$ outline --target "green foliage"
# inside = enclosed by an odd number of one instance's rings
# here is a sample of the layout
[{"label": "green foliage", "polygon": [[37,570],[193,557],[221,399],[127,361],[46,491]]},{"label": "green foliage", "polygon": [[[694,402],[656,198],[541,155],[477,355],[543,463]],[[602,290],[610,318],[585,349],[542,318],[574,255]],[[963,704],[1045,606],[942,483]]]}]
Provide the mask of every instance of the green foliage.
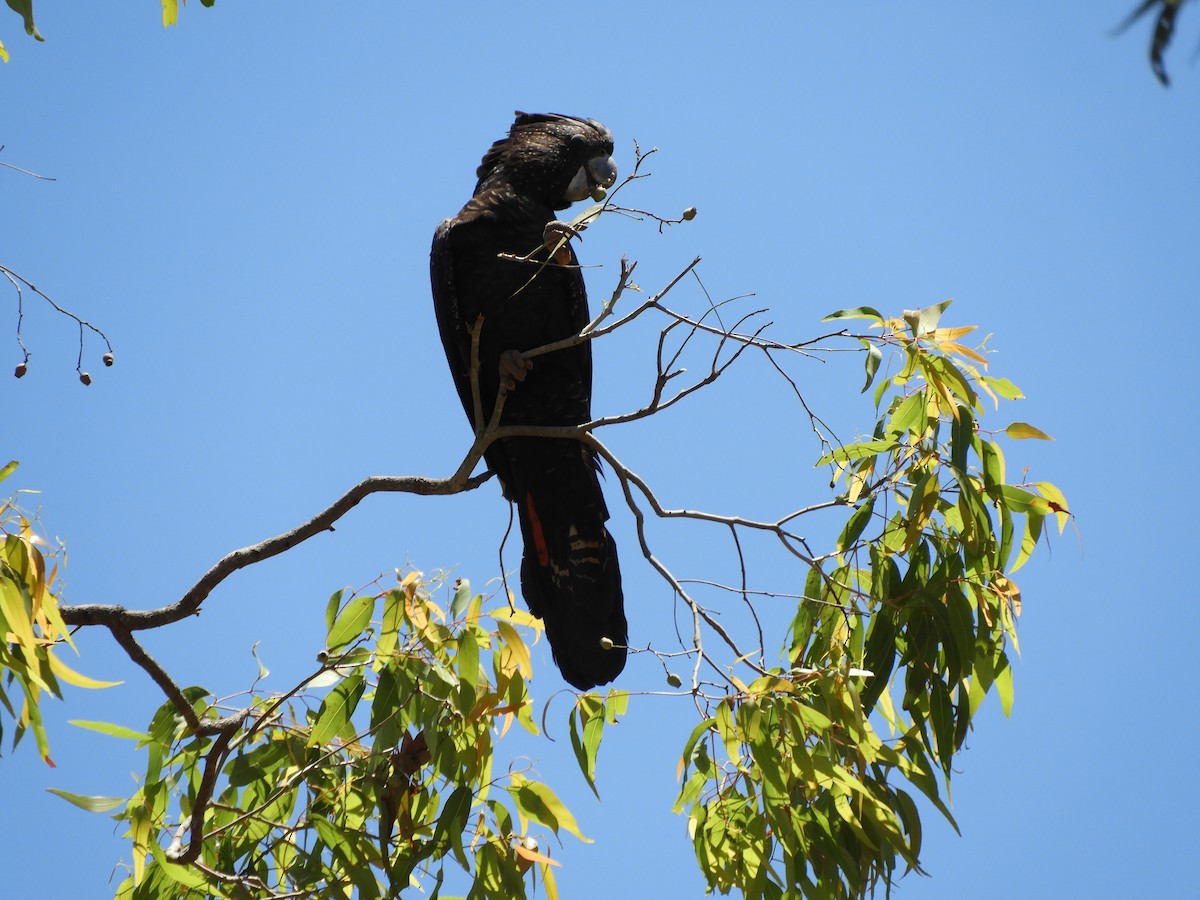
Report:
[{"label": "green foliage", "polygon": [[709,699],[708,714],[685,743],[679,769],[685,776],[675,809],[687,813],[697,859],[711,889],[724,894],[737,887],[749,898],[861,896],[903,871],[919,870],[922,826],[913,795],[918,792],[954,824],[939,792],[939,779],[949,785],[953,764],[984,697],[994,688],[1007,715],[1013,701],[1009,648],[1016,649],[1020,591],[1010,576],[1027,561],[1051,515],[1063,529],[1069,516],[1063,494],[1050,483],[1008,484],[998,436],[1049,439],[1035,427],[1016,422],[997,433],[981,429],[985,398],[1018,397],[1010,382],[985,374],[986,356],[959,343],[974,327],[946,328],[937,323],[949,302],[888,320],[871,308],[838,311],[828,320],[869,319],[880,334],[852,336],[866,346],[867,388],[873,383],[885,353],[899,357],[899,370],[875,387],[878,420],[868,438],[830,449],[817,464],[831,466],[839,501],[848,511],[833,553],[814,559],[789,631],[783,665],[759,676],[728,696]]},{"label": "green foliage", "polygon": [[[5,717],[15,725],[12,746],[16,747],[27,732],[32,730],[41,758],[52,767],[48,735],[43,725],[40,704],[44,693],[56,698],[62,697],[61,682],[88,688],[106,687],[112,684],[93,680],[75,671],[62,660],[60,652],[64,645],[76,649],[59,613],[58,566],[52,557],[50,568],[41,549],[47,543],[34,529],[30,521],[12,502],[0,502],[0,637],[0,671],[5,675],[0,687],[0,741],[3,737]],[[8,477],[18,466],[14,460],[0,469],[0,482]]]},{"label": "green foliage", "polygon": [[[471,898],[521,898],[536,880],[550,899],[556,896],[553,865],[534,836],[541,829],[585,839],[576,821],[551,788],[526,769],[497,770],[497,744],[514,724],[537,734],[529,691],[530,653],[522,634],[536,633],[541,625],[526,614],[503,609],[482,613],[483,599],[461,581],[454,592],[453,619],[435,603],[417,573],[408,573],[394,589],[375,595],[334,594],[327,617],[328,637],[321,671],[287,694],[250,694],[236,731],[222,732],[220,714],[210,693],[196,686],[180,693],[199,716],[200,728],[191,727],[172,700],[157,710],[144,732],[89,721],[78,725],[138,742],[148,756],[139,788],[128,801],[56,792],[73,804],[95,811],[117,810],[134,848],[131,871],[116,893],[118,898],[292,896],[385,897],[413,886],[437,897],[450,868],[465,871]],[[600,722],[613,721],[624,703],[586,695],[572,714],[585,724],[582,744],[594,769]],[[316,698],[331,678],[333,687]]]}]

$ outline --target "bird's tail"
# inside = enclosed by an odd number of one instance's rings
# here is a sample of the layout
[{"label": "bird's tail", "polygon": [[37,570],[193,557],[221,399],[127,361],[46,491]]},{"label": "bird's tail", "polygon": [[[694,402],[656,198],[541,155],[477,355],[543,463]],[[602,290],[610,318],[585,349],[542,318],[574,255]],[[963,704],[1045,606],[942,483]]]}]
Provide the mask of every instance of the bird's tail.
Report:
[{"label": "bird's tail", "polygon": [[521,573],[522,592],[531,613],[543,620],[554,658],[565,680],[582,691],[613,681],[623,669],[626,661],[627,628],[616,545],[605,525],[608,515],[591,452],[576,441],[538,438],[517,438],[504,441],[509,472],[505,491],[517,507],[524,545]]}]

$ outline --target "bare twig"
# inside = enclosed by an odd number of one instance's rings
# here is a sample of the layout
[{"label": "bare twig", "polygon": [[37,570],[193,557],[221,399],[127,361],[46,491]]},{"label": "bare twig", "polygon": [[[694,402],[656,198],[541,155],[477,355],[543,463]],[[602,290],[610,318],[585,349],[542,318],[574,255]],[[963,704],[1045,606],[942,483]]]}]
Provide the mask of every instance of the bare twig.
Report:
[{"label": "bare twig", "polygon": [[[0,162],[0,166],[40,180],[54,182],[56,178],[42,175],[6,162]],[[3,145],[0,145],[0,152],[5,149]]]},{"label": "bare twig", "polygon": [[107,353],[105,360],[105,365],[111,365],[113,348],[107,336],[98,328],[69,310],[62,307],[49,296],[30,281],[6,266],[0,265],[0,272],[13,286],[18,296],[18,317],[16,337],[24,356],[23,362],[27,364],[31,354],[24,344],[22,330],[24,313],[23,302],[23,292],[26,288],[47,302],[55,311],[77,323],[79,330],[79,347],[76,370],[83,377],[82,365],[85,342],[86,330],[90,330],[104,341]]}]

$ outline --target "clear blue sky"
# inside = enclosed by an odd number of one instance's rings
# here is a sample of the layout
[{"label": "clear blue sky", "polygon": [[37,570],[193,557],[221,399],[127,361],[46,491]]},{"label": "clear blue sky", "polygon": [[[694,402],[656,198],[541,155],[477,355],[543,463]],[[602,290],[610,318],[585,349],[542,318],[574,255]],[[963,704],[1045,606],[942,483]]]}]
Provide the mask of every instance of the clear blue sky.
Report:
[{"label": "clear blue sky", "polygon": [[[866,303],[890,312],[956,298],[946,318],[991,332],[996,367],[1029,395],[994,421],[1030,420],[1058,439],[1009,445],[1009,462],[1065,489],[1079,524],[1023,572],[1022,653],[1011,720],[989,703],[960,761],[952,805],[964,835],[929,817],[924,861],[932,877],[903,879],[898,897],[1178,896],[1196,836],[1197,777],[1186,756],[1198,737],[1190,703],[1197,616],[1189,455],[1198,442],[1196,352],[1188,324],[1200,292],[1200,71],[1187,63],[1197,21],[1187,15],[1170,63],[1176,85],[1164,92],[1146,66],[1147,25],[1119,40],[1108,35],[1134,0],[1068,4],[655,4],[245,4],[189,5],[169,31],[150,0],[141,4],[36,4],[45,45],[26,40],[15,15],[0,12],[0,36],[14,57],[0,72],[0,160],[56,177],[52,184],[0,169],[0,259],[110,334],[118,365],[105,371],[90,346],[91,388],[75,381],[73,328],[29,302],[24,333],[35,357],[24,381],[0,378],[9,418],[3,454],[23,464],[5,487],[35,488],[45,526],[69,544],[68,599],[150,607],[174,600],[223,553],[295,526],[368,474],[449,474],[469,437],[435,337],[426,260],[433,227],[468,198],[479,157],[521,109],[595,116],[615,131],[622,168],[632,161],[632,140],[662,148],[638,202],[668,213],[695,204],[700,217],[665,236],[620,222],[589,232],[582,248],[595,298],[607,294],[621,253],[642,261],[639,282],[655,288],[697,254],[714,297],[754,292],[784,338],[814,335],[827,311]],[[182,681],[232,694],[254,679],[254,640],[281,690],[312,664],[328,594],[404,564],[450,568],[482,585],[496,575],[495,545],[508,517],[494,485],[460,498],[371,497],[331,535],[232,579],[209,600],[202,616],[146,641]],[[24,745],[0,761],[0,857],[10,897],[106,897],[112,863],[129,855],[105,817],[82,813],[44,790],[128,795],[139,762],[121,743],[65,725],[69,717],[143,726],[160,699],[145,678],[99,636],[83,638],[83,671],[127,684],[50,707],[55,770]],[[561,702],[551,711],[557,739],[524,746],[596,843],[557,848],[563,897],[697,897],[703,893],[682,819],[671,815],[677,754],[689,727],[684,701],[639,700],[602,749],[598,805],[573,767]],[[669,420],[606,435],[615,450],[672,504],[778,513],[823,497],[804,423],[768,371],[751,366]],[[670,644],[671,594],[634,554],[629,515],[615,511],[634,643]],[[852,432],[873,422],[854,359],[799,370],[814,406]],[[644,395],[645,363],[615,339],[597,348],[596,410],[616,413]],[[684,571],[705,571],[706,538],[688,529],[658,528],[659,553]],[[660,689],[658,664],[634,659],[621,684]],[[20,361],[15,340],[0,338],[0,370]],[[792,574],[766,567],[760,580],[786,586]],[[546,656],[540,697],[559,686]],[[0,301],[11,330],[16,300],[0,291]]]}]

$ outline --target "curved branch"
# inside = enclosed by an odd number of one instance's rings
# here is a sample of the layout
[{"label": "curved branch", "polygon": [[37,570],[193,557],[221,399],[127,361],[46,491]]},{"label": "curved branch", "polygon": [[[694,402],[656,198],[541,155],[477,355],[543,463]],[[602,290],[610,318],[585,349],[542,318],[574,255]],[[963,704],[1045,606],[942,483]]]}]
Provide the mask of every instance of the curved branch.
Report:
[{"label": "curved branch", "polygon": [[218,585],[236,571],[280,554],[318,534],[330,530],[337,521],[370,494],[384,492],[402,492],[426,496],[455,494],[475,489],[492,477],[490,471],[473,477],[469,475],[483,451],[474,447],[457,472],[449,478],[435,479],[416,476],[371,476],[358,483],[327,508],[302,525],[269,539],[231,552],[216,563],[176,602],[153,610],[130,610],[123,606],[110,604],[87,604],[63,606],[60,610],[65,623],[72,626],[104,625],[112,629],[140,630],[159,627],[180,620],[196,613],[203,602]]}]

